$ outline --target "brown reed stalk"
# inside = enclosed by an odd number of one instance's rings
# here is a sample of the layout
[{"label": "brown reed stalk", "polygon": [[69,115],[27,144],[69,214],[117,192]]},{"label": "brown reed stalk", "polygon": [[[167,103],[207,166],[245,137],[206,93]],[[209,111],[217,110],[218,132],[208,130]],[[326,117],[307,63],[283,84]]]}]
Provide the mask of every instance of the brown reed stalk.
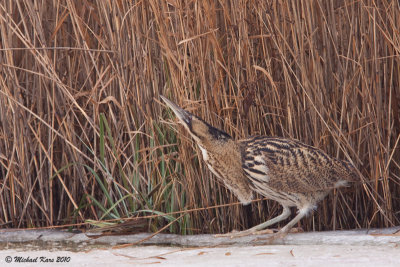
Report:
[{"label": "brown reed stalk", "polygon": [[[99,218],[102,214],[94,204],[93,199],[105,206],[129,196],[115,206],[121,216],[127,216],[136,210],[150,208],[163,212],[198,208],[237,201],[232,194],[215,180],[199,158],[200,153],[186,133],[171,121],[172,117],[158,99],[161,93],[237,138],[258,134],[292,137],[325,150],[330,155],[350,160],[354,163],[368,182],[343,191],[336,191],[322,203],[316,212],[301,224],[307,230],[345,229],[363,227],[385,227],[399,224],[400,156],[399,144],[400,126],[399,52],[400,8],[397,1],[215,1],[186,1],[164,0],[134,1],[58,1],[42,0],[38,1],[2,1],[0,6],[0,224],[4,227],[33,227],[57,225]],[[253,203],[250,207],[235,206],[195,212],[183,223],[169,231],[184,232],[181,228],[188,227],[194,233],[227,231],[254,225],[279,213],[279,207],[271,201]],[[104,145],[101,141],[100,113],[105,113],[111,132]],[[95,177],[94,171],[104,182],[111,198],[106,198]]]}]

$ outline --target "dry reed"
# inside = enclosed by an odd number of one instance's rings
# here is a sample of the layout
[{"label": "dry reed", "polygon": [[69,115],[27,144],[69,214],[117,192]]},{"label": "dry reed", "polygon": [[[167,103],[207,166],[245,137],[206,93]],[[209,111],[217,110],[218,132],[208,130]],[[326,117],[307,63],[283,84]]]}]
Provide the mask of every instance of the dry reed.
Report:
[{"label": "dry reed", "polygon": [[[237,138],[258,134],[292,137],[325,150],[330,155],[352,161],[368,182],[330,195],[302,225],[305,230],[345,229],[363,227],[385,227],[399,224],[400,214],[400,116],[400,57],[400,9],[398,1],[213,1],[178,1],[174,0],[144,1],[70,1],[15,1],[7,0],[0,3],[0,226],[5,227],[40,227],[103,219],[99,204],[110,209],[116,217],[138,216],[138,210],[154,210],[167,215],[172,212],[205,207],[237,201],[223,186],[216,182],[199,157],[200,153],[184,130],[172,123],[173,117],[159,101],[159,94],[163,94]],[[245,207],[238,205],[195,211],[180,219],[178,226],[168,230],[183,233],[224,232],[254,225],[279,213],[279,206],[268,200]],[[167,225],[167,221],[161,219],[150,223],[155,228]],[[108,124],[100,128],[102,112]],[[102,182],[108,195],[99,189]]]}]

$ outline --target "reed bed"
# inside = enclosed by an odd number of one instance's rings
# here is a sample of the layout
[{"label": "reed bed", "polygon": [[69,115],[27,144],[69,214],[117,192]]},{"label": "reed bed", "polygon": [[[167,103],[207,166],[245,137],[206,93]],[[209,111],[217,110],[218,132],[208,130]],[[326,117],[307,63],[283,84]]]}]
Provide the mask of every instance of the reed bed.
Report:
[{"label": "reed bed", "polygon": [[246,207],[237,204],[237,199],[215,179],[201,160],[201,153],[159,98],[162,94],[238,139],[257,134],[291,137],[322,149],[330,155],[353,162],[363,177],[358,185],[331,193],[312,215],[300,222],[304,230],[350,229],[364,227],[387,227],[399,224],[400,216],[400,79],[400,9],[398,1],[238,1],[178,1],[174,0],[124,1],[83,1],[61,0],[17,1],[5,0],[0,5],[0,226],[9,228],[44,227],[97,224],[110,219],[119,222],[138,217],[144,231],[164,230],[180,234],[218,233],[250,227],[278,214],[281,207],[272,201],[259,200]]}]

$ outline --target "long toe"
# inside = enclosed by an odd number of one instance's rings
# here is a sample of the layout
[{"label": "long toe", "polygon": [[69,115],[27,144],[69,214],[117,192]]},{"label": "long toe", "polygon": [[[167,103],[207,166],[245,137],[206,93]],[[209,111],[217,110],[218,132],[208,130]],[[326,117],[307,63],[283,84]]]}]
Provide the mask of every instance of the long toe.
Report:
[{"label": "long toe", "polygon": [[286,232],[279,231],[277,232],[272,234],[267,237],[260,237],[255,240],[258,241],[267,241],[268,244],[272,244],[275,240],[283,239],[287,234]]},{"label": "long toe", "polygon": [[252,234],[255,235],[272,234],[276,233],[279,231],[276,229],[264,229],[266,230],[261,230],[253,232]]},{"label": "long toe", "polygon": [[303,233],[304,232],[303,228],[299,227],[294,227],[290,229],[289,232],[290,233]]},{"label": "long toe", "polygon": [[223,234],[218,234],[214,236],[217,237],[227,237],[234,238],[252,235],[272,234],[273,234],[279,231],[276,229],[269,229],[261,230],[251,229],[247,229],[249,230],[239,231],[233,231],[229,233]]},{"label": "long toe", "polygon": [[[277,229],[264,229],[266,230],[257,231],[252,234],[256,235],[271,234],[275,234],[274,236],[275,238],[280,237],[282,238],[286,236],[287,234],[287,232],[281,231],[282,229],[278,231]],[[294,227],[289,230],[289,233],[301,233],[305,231],[300,227]]]},{"label": "long toe", "polygon": [[239,231],[233,231],[229,233],[223,234],[217,234],[213,236],[215,237],[227,237],[234,238],[246,236],[254,234],[255,230],[247,229],[249,230]]}]

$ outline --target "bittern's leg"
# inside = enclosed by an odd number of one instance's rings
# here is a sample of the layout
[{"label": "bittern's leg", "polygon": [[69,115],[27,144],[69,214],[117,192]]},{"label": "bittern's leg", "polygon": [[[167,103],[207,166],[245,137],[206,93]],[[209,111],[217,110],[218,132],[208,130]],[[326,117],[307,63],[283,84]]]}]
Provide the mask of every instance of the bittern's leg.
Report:
[{"label": "bittern's leg", "polygon": [[284,220],[290,216],[291,212],[289,207],[285,206],[283,206],[283,210],[281,214],[280,215],[269,220],[265,222],[255,226],[247,230],[242,231],[238,232],[233,232],[225,234],[220,234],[214,236],[218,237],[232,237],[230,238],[244,236],[252,234],[258,234],[262,230],[269,226]]},{"label": "bittern's leg", "polygon": [[308,206],[301,208],[295,218],[294,218],[286,225],[278,232],[284,235],[288,233],[293,226],[309,213],[315,207],[311,206]]},{"label": "bittern's leg", "polygon": [[[299,209],[298,213],[295,218],[294,218],[277,233],[271,239],[282,238],[287,235],[287,234],[293,226],[309,213],[315,206],[306,206],[300,209]],[[258,234],[262,234],[266,232],[264,231],[260,231],[256,233]]]}]

